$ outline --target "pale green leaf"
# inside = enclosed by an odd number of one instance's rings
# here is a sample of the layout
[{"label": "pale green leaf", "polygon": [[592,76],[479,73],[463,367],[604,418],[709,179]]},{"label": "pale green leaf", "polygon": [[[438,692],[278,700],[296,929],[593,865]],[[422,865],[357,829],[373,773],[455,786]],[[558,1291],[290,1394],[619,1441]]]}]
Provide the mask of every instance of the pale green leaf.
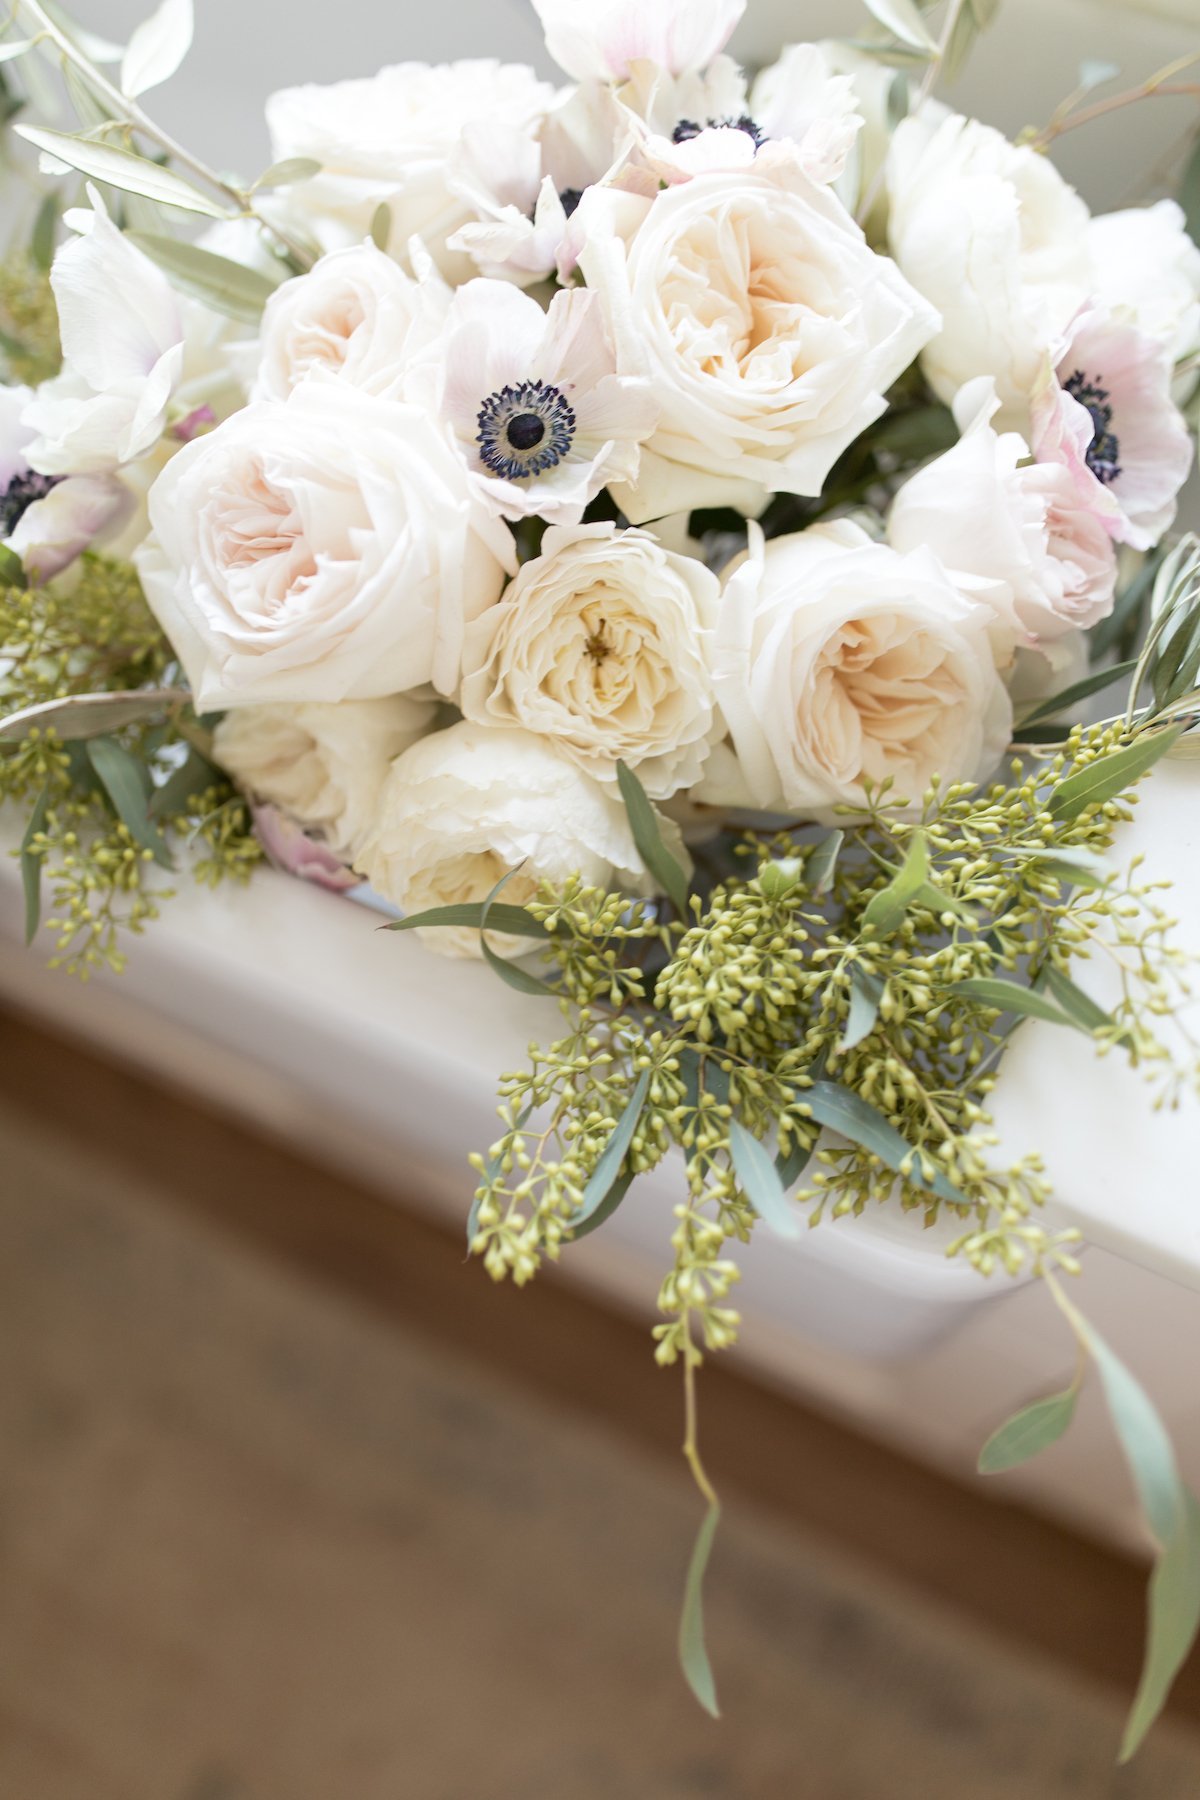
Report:
[{"label": "pale green leaf", "polygon": [[166,81],[177,71],[191,46],[194,29],[193,0],[162,0],[156,11],[133,31],[123,58],[120,79],[121,91],[131,99]]},{"label": "pale green leaf", "polygon": [[1063,971],[1050,964],[1043,969],[1039,980],[1059,1004],[1063,1011],[1084,1030],[1090,1033],[1113,1028],[1115,1020],[1088,995]]},{"label": "pale green leaf", "polygon": [[16,40],[0,45],[0,63],[5,63],[20,58],[34,48],[34,40],[29,38],[24,40]]},{"label": "pale green leaf", "polygon": [[[484,902],[465,902],[436,907],[392,921],[380,929],[401,932],[416,928],[461,927],[481,930],[484,918]],[[493,903],[488,907],[487,928],[504,934],[542,940],[550,936],[547,927],[524,908],[504,903]]]},{"label": "pale green leaf", "polygon": [[1039,1400],[1020,1410],[993,1433],[981,1451],[978,1466],[981,1474],[994,1474],[1020,1466],[1040,1453],[1062,1437],[1071,1424],[1076,1408],[1079,1390],[1074,1386],[1062,1392]]},{"label": "pale green leaf", "polygon": [[0,742],[20,741],[32,730],[53,730],[64,742],[107,734],[144,719],[163,715],[170,707],[190,700],[190,695],[183,689],[165,688],[103,694],[97,693],[65,697],[36,704],[9,715],[0,721]]},{"label": "pale green leaf", "polygon": [[961,1204],[965,1199],[944,1174],[934,1167],[927,1177],[919,1154],[877,1109],[855,1092],[836,1083],[822,1080],[798,1095],[799,1105],[807,1108],[819,1123],[860,1146],[912,1185],[929,1191],[941,1199]]},{"label": "pale green leaf", "polygon": [[161,267],[178,289],[229,317],[253,324],[260,321],[264,307],[277,285],[260,272],[181,239],[139,231],[127,231],[128,239]]},{"label": "pale green leaf", "polygon": [[222,218],[227,216],[226,208],[203,194],[182,177],[154,162],[117,147],[42,128],[18,124],[12,129],[49,156],[94,179],[122,190],[140,194],[165,205],[211,217]]},{"label": "pale green leaf", "polygon": [[1065,883],[1088,889],[1100,889],[1112,878],[1114,873],[1112,865],[1101,855],[1084,847],[1063,847],[1047,844],[1033,847],[1009,847],[1005,852],[1021,860],[1037,864],[1047,873]]},{"label": "pale green leaf", "polygon": [[369,236],[377,248],[386,253],[390,239],[392,227],[392,207],[386,202],[381,202],[373,213],[369,229]]},{"label": "pale green leaf", "polygon": [[912,50],[930,58],[937,53],[937,44],[929,32],[913,0],[864,0],[875,19],[892,33],[897,40]]},{"label": "pale green leaf", "polygon": [[59,213],[58,196],[52,192],[47,194],[39,206],[31,236],[30,250],[34,263],[44,272],[48,272],[53,262]]},{"label": "pale green leaf", "polygon": [[43,830],[50,801],[50,790],[47,785],[40,793],[30,816],[20,847],[20,861],[25,907],[25,942],[31,944],[36,934],[40,921],[42,857],[33,852],[31,847],[36,836]]},{"label": "pale green leaf", "polygon": [[703,1612],[703,1584],[720,1516],[720,1506],[714,1501],[710,1505],[699,1530],[688,1568],[678,1642],[681,1667],[689,1686],[702,1707],[714,1718],[720,1717],[714,1678],[706,1647]]},{"label": "pale green leaf", "polygon": [[89,62],[101,66],[120,62],[124,54],[124,45],[106,39],[79,24],[56,0],[42,0],[43,10],[84,55]]},{"label": "pale green leaf", "polygon": [[290,157],[272,164],[254,183],[252,191],[257,192],[284,187],[312,178],[321,172],[322,164],[315,159],[307,157]]},{"label": "pale green leaf", "polygon": [[579,1209],[568,1222],[569,1228],[575,1229],[591,1220],[610,1198],[612,1189],[622,1176],[623,1165],[641,1117],[649,1091],[651,1072],[643,1069],[585,1188]]},{"label": "pale green leaf", "polygon": [[1200,246],[1200,133],[1198,133],[1188,159],[1179,191],[1179,201],[1184,211],[1188,231],[1194,243]]},{"label": "pale green leaf", "polygon": [[796,1239],[803,1233],[802,1221],[789,1202],[774,1159],[746,1127],[735,1118],[729,1121],[729,1137],[732,1162],[739,1183],[757,1214],[776,1235],[786,1239]]},{"label": "pale green leaf", "polygon": [[856,1047],[873,1029],[877,1021],[884,988],[880,981],[856,965],[851,968],[851,995],[848,1019],[841,1039],[840,1048],[843,1053]]},{"label": "pale green leaf", "polygon": [[617,774],[620,791],[626,808],[635,845],[648,871],[661,886],[680,917],[687,918],[688,876],[666,846],[661,833],[659,817],[635,774],[622,762],[617,762]]},{"label": "pale green leaf", "polygon": [[863,923],[883,935],[888,935],[900,925],[917,893],[928,881],[929,869],[927,843],[923,833],[918,831],[911,838],[904,864],[894,878],[884,889],[872,896],[863,914]]},{"label": "pale green leaf", "polygon": [[814,845],[805,862],[804,877],[810,892],[816,896],[823,896],[828,890],[832,882],[838,857],[845,842],[845,831],[838,829],[831,831]]},{"label": "pale green leaf", "polygon": [[481,907],[479,925],[481,950],[486,964],[511,988],[526,995],[555,997],[556,991],[538,977],[494,951],[487,941],[486,932],[492,928],[492,910],[498,896],[518,870],[514,869],[507,872],[495,886]]},{"label": "pale green leaf", "polygon": [[947,993],[976,1001],[981,1005],[1000,1012],[1076,1028],[1078,1023],[1043,993],[1007,979],[992,977],[977,977],[952,983],[946,988]]},{"label": "pale green leaf", "polygon": [[1148,1593],[1147,1646],[1139,1687],[1125,1727],[1120,1754],[1122,1763],[1132,1758],[1162,1711],[1178,1672],[1189,1656],[1200,1629],[1200,1504],[1190,1492],[1184,1492],[1185,1521],[1181,1530],[1168,1543],[1153,1572]]},{"label": "pale green leaf", "polygon": [[167,869],[174,866],[167,844],[149,817],[149,782],[145,769],[130,752],[113,738],[99,737],[87,741],[88,759],[121,821],[139,846],[150,851],[155,861]]},{"label": "pale green leaf", "polygon": [[1177,726],[1163,731],[1142,733],[1126,746],[1102,756],[1062,780],[1049,794],[1047,805],[1053,819],[1074,819],[1088,807],[1115,799],[1133,787],[1175,743],[1183,727]]},{"label": "pale green leaf", "polygon": [[1022,714],[1016,727],[1017,734],[1026,726],[1040,722],[1132,675],[1137,666],[1136,659],[1130,659],[1092,673],[1058,693],[1036,704]]}]

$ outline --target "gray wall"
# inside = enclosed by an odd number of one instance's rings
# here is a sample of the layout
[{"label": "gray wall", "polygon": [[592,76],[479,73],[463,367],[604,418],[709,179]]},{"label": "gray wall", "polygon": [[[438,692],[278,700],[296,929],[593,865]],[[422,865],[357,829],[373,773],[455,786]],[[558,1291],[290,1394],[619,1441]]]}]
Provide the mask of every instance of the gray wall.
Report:
[{"label": "gray wall", "polygon": [[[261,105],[268,92],[281,85],[367,73],[387,61],[493,55],[536,63],[549,73],[530,0],[196,0],[197,40],[188,64],[169,86],[149,97],[150,108],[170,117],[175,134],[224,166],[255,173],[266,157]],[[1006,0],[998,22],[953,98],[956,104],[1010,130],[1045,119],[1075,82],[1081,56],[1107,56],[1133,80],[1186,50],[1200,48],[1200,24],[1167,23],[1144,9],[1157,0]],[[1094,206],[1112,206],[1129,196],[1140,174],[1151,169],[1196,113],[1187,102],[1156,100],[1064,139],[1057,160]],[[751,0],[736,45],[750,59],[765,59],[787,36],[854,35],[868,18],[861,0]],[[154,0],[72,0],[77,17],[120,39],[153,7]],[[1200,0],[1172,0],[1172,4],[1193,5],[1200,16]]]}]

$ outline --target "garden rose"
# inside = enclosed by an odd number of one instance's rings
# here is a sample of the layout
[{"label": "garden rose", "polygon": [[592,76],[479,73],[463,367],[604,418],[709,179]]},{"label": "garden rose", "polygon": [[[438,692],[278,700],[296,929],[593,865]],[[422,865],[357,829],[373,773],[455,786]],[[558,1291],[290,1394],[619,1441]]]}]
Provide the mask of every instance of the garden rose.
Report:
[{"label": "garden rose", "polygon": [[306,381],[284,402],[259,402],[177,452],[149,494],[153,537],[136,558],[150,604],[177,650],[202,711],[269,701],[309,702],[375,698],[432,683],[445,693],[457,687],[464,624],[497,599],[513,553],[510,533],[473,500],[467,474],[442,428],[417,407],[371,398],[346,383]]},{"label": "garden rose", "polygon": [[281,809],[300,826],[319,833],[331,850],[350,858],[374,821],[382,788],[392,761],[431,728],[436,710],[435,703],[407,696],[328,704],[250,706],[229,711],[215,728],[213,750],[215,760],[250,794]]},{"label": "garden rose", "polygon": [[680,510],[724,504],[759,510],[776,490],[816,496],[840,452],[886,409],[885,391],[937,330],[937,316],[886,258],[874,255],[837,197],[790,165],[706,175],[667,190],[652,201],[593,187],[578,212],[585,227],[580,266],[604,305],[622,371],[646,378],[662,411],[658,428],[643,447],[638,479],[615,489],[619,505],[635,523]]},{"label": "garden rose", "polygon": [[746,0],[533,0],[543,27],[550,56],[576,80],[618,81],[627,78],[636,61],[652,62],[675,74],[704,67],[728,41],[745,10]]},{"label": "garden rose", "polygon": [[481,724],[519,725],[549,738],[592,777],[613,783],[618,759],[635,769],[649,794],[663,798],[697,781],[713,739],[722,732],[715,710],[708,653],[719,597],[718,579],[695,558],[669,553],[646,532],[600,524],[548,531],[539,557],[526,563],[502,600],[467,631],[461,703],[465,715]]},{"label": "garden rose", "polygon": [[740,800],[762,810],[819,817],[841,804],[862,805],[867,781],[877,786],[890,776],[896,796],[916,803],[936,773],[946,779],[973,779],[988,773],[1008,742],[1012,710],[994,664],[988,633],[990,610],[966,598],[933,555],[923,550],[904,556],[843,520],[769,542],[752,525],[750,551],[726,582],[714,648],[716,690],[740,765],[740,793],[702,797]]},{"label": "garden rose", "polygon": [[326,250],[360,242],[369,232],[378,207],[386,204],[390,212],[389,251],[403,257],[413,236],[421,238],[445,275],[457,281],[474,272],[466,258],[447,249],[446,239],[475,215],[457,185],[457,164],[470,131],[533,136],[555,93],[526,66],[479,59],[434,66],[412,61],[384,68],[372,77],[280,90],[267,101],[267,120],[275,158],[307,157],[321,163],[321,173],[287,188],[286,207],[305,221]]},{"label": "garden rose", "polygon": [[429,269],[422,281],[412,278],[369,240],[323,256],[310,271],[285,283],[268,299],[262,321],[261,360],[252,398],[284,400],[300,380],[316,375],[335,376],[380,397],[400,397],[408,363],[418,347],[435,335],[444,319],[450,296],[442,281]]},{"label": "garden rose", "polygon": [[[422,739],[395,762],[386,782],[374,828],[354,864],[380,895],[410,913],[441,905],[483,902],[508,870],[517,870],[502,898],[517,905],[532,897],[542,879],[561,883],[576,874],[594,885],[617,884],[648,892],[648,878],[633,841],[624,805],[614,790],[590,779],[553,743],[527,732],[462,722]],[[432,948],[460,958],[480,956],[478,931],[441,928],[421,933]],[[529,953],[529,940],[490,934],[491,947],[509,956]]]},{"label": "garden rose", "polygon": [[1017,433],[998,434],[991,423],[1000,406],[991,377],[982,377],[963,388],[954,407],[963,434],[957,445],[916,472],[898,491],[889,516],[888,539],[903,554],[927,547],[948,569],[978,578],[978,593],[994,610],[993,642],[1001,662],[1008,662],[1018,645],[1056,639],[1079,627],[1090,627],[1112,610],[1116,577],[1116,554],[1106,529],[1080,499],[1067,469],[1059,464],[1031,462],[1028,446]]},{"label": "garden rose", "polygon": [[947,405],[973,376],[992,375],[1004,406],[1023,404],[1037,379],[1045,346],[1061,333],[1089,296],[1088,209],[1044,155],[1012,144],[994,128],[953,114],[933,124],[922,114],[902,121],[893,137],[887,165],[890,196],[889,243],[902,274],[942,313],[942,328],[921,358],[928,380]]}]

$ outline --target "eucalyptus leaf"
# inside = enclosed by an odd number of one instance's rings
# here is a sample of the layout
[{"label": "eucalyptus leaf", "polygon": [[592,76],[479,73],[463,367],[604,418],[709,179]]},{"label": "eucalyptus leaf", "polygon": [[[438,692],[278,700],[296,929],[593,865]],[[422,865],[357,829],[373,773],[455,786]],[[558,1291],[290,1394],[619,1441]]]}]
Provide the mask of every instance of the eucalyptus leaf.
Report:
[{"label": "eucalyptus leaf", "polygon": [[310,179],[321,173],[323,165],[315,159],[307,157],[290,157],[274,163],[254,182],[252,191],[257,192],[280,188]]},{"label": "eucalyptus leaf", "polygon": [[822,1080],[798,1095],[799,1101],[821,1125],[858,1144],[915,1187],[923,1188],[946,1201],[962,1205],[966,1197],[937,1169],[926,1179],[920,1155],[877,1109],[853,1091],[833,1082]]},{"label": "eucalyptus leaf", "polygon": [[571,1230],[587,1224],[609,1200],[614,1186],[622,1177],[623,1165],[641,1117],[650,1087],[651,1071],[643,1070],[634,1086],[624,1109],[585,1187],[580,1207],[567,1223]]},{"label": "eucalyptus leaf", "polygon": [[188,701],[191,697],[185,689],[163,688],[113,693],[94,693],[71,696],[39,703],[22,709],[0,720],[0,742],[20,741],[32,730],[53,730],[62,741],[80,740],[107,734],[144,719],[162,716],[171,707]]},{"label": "eucalyptus leaf", "polygon": [[[470,929],[482,929],[485,903],[465,902],[436,907],[391,921],[380,929],[401,932],[417,928],[462,927]],[[502,903],[493,903],[488,907],[487,920],[488,928],[505,934],[543,940],[551,935],[547,927],[523,907]]]},{"label": "eucalyptus leaf", "polygon": [[53,262],[59,213],[58,198],[53,192],[45,196],[38,209],[30,240],[30,252],[35,265],[44,272],[48,272]]},{"label": "eucalyptus leaf", "polygon": [[637,1177],[634,1172],[626,1169],[619,1174],[606,1195],[594,1212],[585,1220],[572,1222],[570,1227],[574,1241],[578,1242],[600,1229],[617,1211]]},{"label": "eucalyptus leaf", "polygon": [[775,1166],[781,1185],[788,1193],[797,1183],[810,1162],[816,1146],[815,1137],[813,1142],[806,1146],[797,1141],[786,1155],[782,1153],[776,1158]]},{"label": "eucalyptus leaf", "polygon": [[1053,819],[1073,819],[1091,805],[1102,804],[1124,794],[1170,750],[1182,731],[1182,725],[1161,731],[1140,733],[1129,745],[1100,757],[1062,780],[1051,792],[1048,799],[1048,808]]},{"label": "eucalyptus leaf", "polygon": [[144,768],[130,752],[113,738],[96,736],[87,742],[88,758],[118,816],[136,843],[150,852],[160,866],[171,869],[174,865],[165,841],[149,817],[148,779]]},{"label": "eucalyptus leaf", "polygon": [[884,990],[883,985],[877,978],[868,974],[855,964],[851,970],[851,992],[849,1013],[839,1048],[844,1053],[856,1047],[873,1029],[877,1021]]},{"label": "eucalyptus leaf", "polygon": [[17,124],[12,129],[49,156],[94,179],[122,190],[140,194],[165,205],[215,218],[228,217],[226,208],[174,172],[150,160],[114,146],[43,128]]},{"label": "eucalyptus leaf", "polygon": [[121,91],[131,99],[168,80],[179,68],[192,44],[194,25],[192,0],[162,0],[156,11],[133,31],[122,61],[120,80]]},{"label": "eucalyptus leaf", "polygon": [[44,828],[50,801],[50,790],[47,785],[40,793],[30,816],[20,847],[20,864],[25,906],[25,943],[31,944],[40,924],[42,858],[32,850],[33,841]]},{"label": "eucalyptus leaf", "polygon": [[755,1211],[772,1232],[782,1238],[795,1240],[802,1235],[803,1227],[800,1217],[790,1205],[774,1158],[740,1121],[735,1118],[729,1121],[729,1136],[732,1161],[737,1179]]},{"label": "eucalyptus leaf", "polygon": [[1055,1001],[1037,990],[1007,979],[992,977],[979,977],[958,981],[949,985],[945,992],[973,1000],[998,1012],[1076,1028],[1082,1028]]},{"label": "eucalyptus leaf", "polygon": [[978,1464],[979,1472],[986,1475],[1003,1472],[1022,1465],[1060,1439],[1070,1426],[1076,1409],[1079,1388],[1073,1386],[1065,1391],[1043,1398],[1020,1410],[997,1429],[988,1440],[981,1451]]},{"label": "eucalyptus leaf", "polygon": [[511,989],[528,995],[556,997],[556,991],[540,978],[498,954],[488,943],[486,933],[492,926],[493,905],[501,892],[518,870],[514,869],[507,872],[495,886],[481,907],[479,925],[481,950],[486,963]]},{"label": "eucalyptus leaf", "polygon": [[883,935],[888,935],[898,927],[921,887],[928,882],[929,870],[927,842],[923,833],[918,830],[911,839],[904,863],[894,878],[884,889],[873,895],[863,913],[863,923]]},{"label": "eucalyptus leaf", "polygon": [[690,1688],[704,1710],[714,1718],[720,1717],[714,1678],[706,1647],[703,1613],[703,1585],[720,1516],[720,1506],[712,1501],[699,1530],[688,1568],[678,1642],[681,1668]]},{"label": "eucalyptus leaf", "polygon": [[659,818],[636,775],[620,760],[616,765],[619,787],[626,808],[635,845],[651,875],[659,882],[678,914],[687,919],[688,879],[686,873],[667,848],[661,833]]},{"label": "eucalyptus leaf", "polygon": [[376,248],[386,252],[389,243],[392,227],[392,210],[388,202],[381,202],[373,213],[369,229],[369,235]]},{"label": "eucalyptus leaf", "polygon": [[1010,847],[1006,852],[1021,860],[1039,865],[1047,873],[1065,883],[1088,889],[1101,889],[1114,876],[1113,866],[1101,855],[1084,847],[1062,847],[1049,844],[1035,847]]},{"label": "eucalyptus leaf", "polygon": [[126,231],[128,239],[160,266],[178,289],[230,317],[253,324],[260,320],[266,303],[279,285],[259,271],[178,238],[140,231]]},{"label": "eucalyptus leaf", "polygon": [[805,862],[804,877],[809,890],[813,895],[819,897],[827,893],[832,882],[838,857],[845,843],[845,831],[836,828],[816,843]]},{"label": "eucalyptus leaf", "polygon": [[1162,558],[1157,550],[1145,556],[1135,576],[1118,594],[1112,612],[1087,634],[1089,655],[1094,663],[1127,639],[1136,637],[1141,611],[1152,590]]},{"label": "eucalyptus leaf", "polygon": [[1120,1755],[1121,1762],[1130,1760],[1163,1708],[1175,1678],[1200,1632],[1200,1506],[1182,1481],[1167,1429],[1145,1390],[1113,1350],[1070,1301],[1057,1282],[1051,1287],[1055,1299],[1096,1364],[1111,1416],[1159,1555],[1149,1589],[1147,1642],[1140,1685],[1125,1730]]},{"label": "eucalyptus leaf", "polygon": [[169,819],[189,810],[189,803],[222,781],[221,772],[195,748],[190,748],[187,757],[171,774],[163,784],[154,788],[150,799],[149,812],[151,818],[157,820]]},{"label": "eucalyptus leaf", "polygon": [[913,0],[864,0],[868,10],[901,43],[927,57],[936,55],[938,46],[928,30]]},{"label": "eucalyptus leaf", "polygon": [[1063,971],[1048,963],[1041,973],[1038,983],[1045,987],[1065,1013],[1084,1030],[1090,1033],[1113,1028],[1115,1023],[1111,1015],[1088,995]]},{"label": "eucalyptus leaf", "polygon": [[16,40],[0,45],[0,64],[15,60],[25,55],[35,47],[33,38],[32,39]]},{"label": "eucalyptus leaf", "polygon": [[1028,711],[1022,713],[1016,728],[1018,732],[1028,725],[1040,722],[1105,689],[1133,674],[1137,666],[1137,659],[1129,659],[1090,674],[1058,693],[1036,704]]}]

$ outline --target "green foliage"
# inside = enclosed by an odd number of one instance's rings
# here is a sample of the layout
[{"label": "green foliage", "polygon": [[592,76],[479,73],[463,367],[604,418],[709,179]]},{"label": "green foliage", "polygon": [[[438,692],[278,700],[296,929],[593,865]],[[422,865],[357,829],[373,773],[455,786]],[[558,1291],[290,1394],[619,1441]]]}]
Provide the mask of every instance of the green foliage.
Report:
[{"label": "green foliage", "polygon": [[[52,963],[86,979],[101,966],[123,968],[122,937],[155,919],[168,892],[152,874],[155,864],[175,861],[169,843],[191,852],[191,876],[210,885],[225,878],[244,879],[261,855],[244,802],[188,741],[198,730],[188,708],[177,700],[154,711],[131,707],[128,722],[105,735],[65,744],[55,731],[33,727],[13,741],[0,742],[0,799],[24,803],[31,815],[20,853],[30,937],[40,924],[44,894],[50,895],[46,928],[55,941]],[[45,702],[83,696],[159,690],[173,659],[131,568],[91,555],[82,559],[67,586],[0,586],[0,709],[6,717]]]},{"label": "green foliage", "polygon": [[35,385],[57,374],[61,364],[57,310],[46,270],[32,254],[10,250],[0,264],[0,370],[6,383]]}]

